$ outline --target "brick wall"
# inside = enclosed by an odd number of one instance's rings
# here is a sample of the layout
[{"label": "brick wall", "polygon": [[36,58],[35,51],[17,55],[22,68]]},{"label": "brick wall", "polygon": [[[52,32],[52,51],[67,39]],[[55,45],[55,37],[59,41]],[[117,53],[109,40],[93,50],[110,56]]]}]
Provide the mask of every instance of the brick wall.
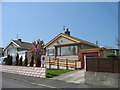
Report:
[{"label": "brick wall", "polygon": [[2,72],[4,72],[16,74],[24,75],[37,77],[44,78],[46,77],[46,68],[36,67],[28,67],[18,66],[14,66],[2,65]]}]

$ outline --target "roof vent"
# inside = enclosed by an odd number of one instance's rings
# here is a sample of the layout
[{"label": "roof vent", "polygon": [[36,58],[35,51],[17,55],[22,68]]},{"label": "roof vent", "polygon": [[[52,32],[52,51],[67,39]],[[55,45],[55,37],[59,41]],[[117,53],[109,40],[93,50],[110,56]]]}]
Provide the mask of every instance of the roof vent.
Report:
[{"label": "roof vent", "polygon": [[19,39],[17,40],[21,42],[22,40],[23,39]]},{"label": "roof vent", "polygon": [[70,36],[70,32],[68,28],[67,28],[65,32],[65,36],[66,35]]}]

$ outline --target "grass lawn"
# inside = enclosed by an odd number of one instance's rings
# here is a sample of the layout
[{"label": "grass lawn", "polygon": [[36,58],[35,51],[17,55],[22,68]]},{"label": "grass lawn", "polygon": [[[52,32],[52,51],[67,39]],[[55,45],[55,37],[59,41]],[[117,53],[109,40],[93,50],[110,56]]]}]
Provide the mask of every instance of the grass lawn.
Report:
[{"label": "grass lawn", "polygon": [[59,69],[47,69],[47,74],[46,78],[54,78],[52,77],[57,76],[67,72],[73,71],[75,70],[71,70]]}]

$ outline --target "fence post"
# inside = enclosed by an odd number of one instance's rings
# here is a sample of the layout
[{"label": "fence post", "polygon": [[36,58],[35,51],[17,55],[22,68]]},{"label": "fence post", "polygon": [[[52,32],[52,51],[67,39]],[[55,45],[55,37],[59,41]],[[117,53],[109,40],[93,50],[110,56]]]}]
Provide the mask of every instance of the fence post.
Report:
[{"label": "fence post", "polygon": [[88,71],[88,63],[87,65],[88,61],[88,58],[86,58],[86,71]]},{"label": "fence post", "polygon": [[112,57],[112,73],[114,73],[114,59]]},{"label": "fence post", "polygon": [[99,57],[98,59],[98,73],[99,71]]},{"label": "fence post", "polygon": [[77,70],[77,60],[75,60],[75,70]]},{"label": "fence post", "polygon": [[51,58],[49,56],[49,67],[51,70]]},{"label": "fence post", "polygon": [[59,59],[57,57],[57,69],[59,69]]},{"label": "fence post", "polygon": [[68,69],[68,59],[66,59],[66,69]]}]

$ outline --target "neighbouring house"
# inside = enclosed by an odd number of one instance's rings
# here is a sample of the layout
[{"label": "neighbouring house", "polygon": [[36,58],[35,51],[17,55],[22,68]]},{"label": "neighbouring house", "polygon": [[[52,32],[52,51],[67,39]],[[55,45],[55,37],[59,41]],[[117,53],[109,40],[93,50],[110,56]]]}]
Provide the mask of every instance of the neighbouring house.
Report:
[{"label": "neighbouring house", "polygon": [[119,52],[120,50],[118,49],[109,49],[113,51],[115,55],[119,55],[120,53]]},{"label": "neighbouring house", "polygon": [[3,57],[4,55],[3,50],[4,49],[0,47],[0,64],[3,64],[3,61],[5,57]]},{"label": "neighbouring house", "polygon": [[[92,53],[96,53],[94,51],[97,49],[99,49],[99,45],[98,47],[97,45],[87,41],[79,39],[79,38],[74,37],[70,35],[70,31],[67,29],[64,34],[62,33],[61,33],[54,38],[43,47],[46,49],[46,55],[48,60],[49,56],[51,58],[56,58],[54,59],[58,58],[61,59],[76,60],[80,60],[81,62],[81,68],[84,68],[83,64],[84,65],[83,59],[81,57],[82,55],[80,50],[85,50],[87,54],[89,52],[86,50],[90,49],[94,49]],[[104,56],[108,53],[110,53],[108,52],[112,53],[111,50],[104,49],[104,53],[103,54],[99,54],[103,56]],[[99,51],[102,51],[100,50],[98,51],[96,51],[100,53]],[[99,56],[100,55],[95,55],[95,56]]]},{"label": "neighbouring house", "polygon": [[25,57],[26,52],[27,54],[28,60],[30,60],[30,56],[29,49],[32,45],[32,43],[24,42],[23,43],[22,39],[17,39],[19,40],[11,40],[8,44],[3,50],[4,50],[4,56],[7,56],[9,54],[13,56],[13,61],[15,61],[15,58],[18,52],[19,56],[20,58],[22,56],[24,61]]},{"label": "neighbouring house", "polygon": [[119,50],[120,51],[119,49],[115,48],[114,48],[111,46],[100,46],[101,48],[105,48],[113,51],[115,55],[119,55],[120,54]]},{"label": "neighbouring house", "polygon": [[4,52],[3,54],[3,48],[0,47],[0,57],[3,57]]}]

